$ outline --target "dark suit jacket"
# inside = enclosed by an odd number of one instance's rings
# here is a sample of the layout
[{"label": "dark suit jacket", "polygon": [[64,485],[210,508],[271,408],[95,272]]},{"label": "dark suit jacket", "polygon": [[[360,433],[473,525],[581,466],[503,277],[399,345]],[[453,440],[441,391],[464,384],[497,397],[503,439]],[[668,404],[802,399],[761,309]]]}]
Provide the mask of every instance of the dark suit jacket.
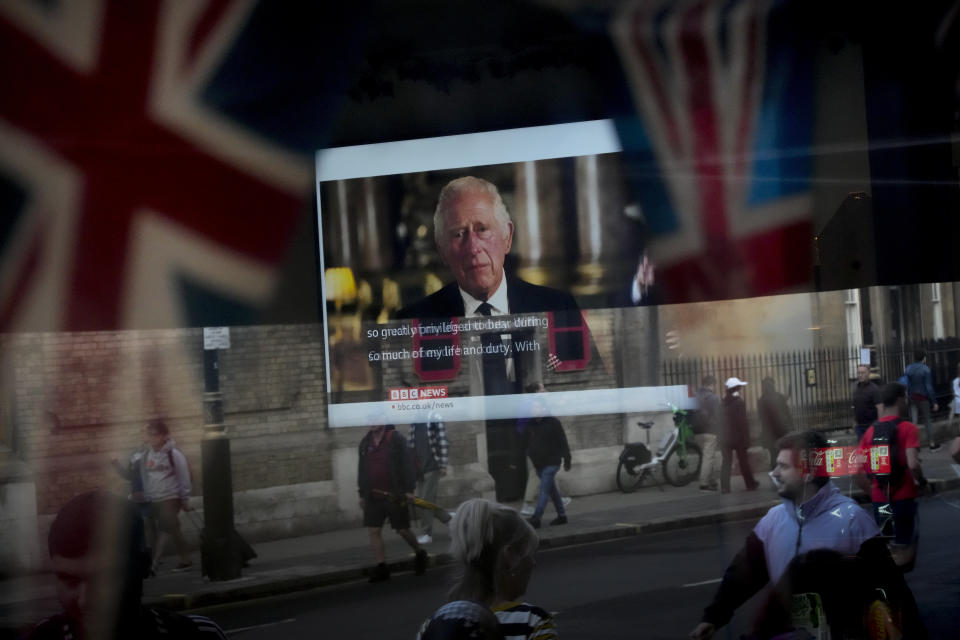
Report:
[{"label": "dark suit jacket", "polygon": [[[511,314],[530,313],[550,311],[579,311],[578,305],[569,293],[547,287],[531,284],[517,278],[507,276],[508,302]],[[452,282],[433,294],[414,303],[400,310],[397,315],[397,319],[446,319],[452,317],[461,317],[465,315],[463,300],[456,282]]]},{"label": "dark suit jacket", "polygon": [[[579,308],[574,299],[569,293],[547,287],[531,284],[508,275],[508,303],[511,314],[554,312],[555,321],[564,326],[579,325],[583,322]],[[465,315],[464,304],[457,283],[453,282],[431,295],[399,311],[397,319],[444,320]],[[494,374],[489,378],[485,369],[485,387],[488,395],[523,392],[524,370],[530,364],[525,357],[514,357],[515,380],[509,381]],[[533,334],[531,329],[509,331],[516,341]],[[567,317],[575,313],[577,318]],[[514,421],[509,421],[511,429]]]}]

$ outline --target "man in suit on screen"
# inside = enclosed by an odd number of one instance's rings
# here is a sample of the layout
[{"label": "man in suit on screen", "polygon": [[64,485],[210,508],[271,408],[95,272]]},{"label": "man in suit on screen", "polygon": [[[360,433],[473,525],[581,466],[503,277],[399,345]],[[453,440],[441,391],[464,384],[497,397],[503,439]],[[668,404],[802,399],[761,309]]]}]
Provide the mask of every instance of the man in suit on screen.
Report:
[{"label": "man in suit on screen", "polygon": [[[434,218],[434,236],[439,255],[452,272],[455,281],[400,311],[397,317],[424,320],[457,317],[473,318],[553,311],[553,326],[585,326],[577,304],[569,293],[529,283],[505,273],[504,261],[512,246],[514,225],[495,185],[483,179],[467,176],[451,180],[440,192]],[[524,383],[539,379],[539,374],[528,370],[533,363],[522,357],[510,345],[533,337],[532,329],[485,332],[481,337],[484,349],[482,364],[484,394],[491,395],[522,393]],[[488,420],[487,425],[489,469],[495,480],[498,500],[516,500],[522,496],[526,472],[515,465],[517,445],[515,441],[514,420]],[[588,345],[579,357],[588,359]]]},{"label": "man in suit on screen", "polygon": [[580,312],[570,293],[535,285],[505,274],[504,261],[511,248],[514,231],[514,225],[495,185],[480,178],[466,176],[450,181],[440,192],[434,218],[434,236],[440,257],[453,273],[455,280],[435,293],[401,310],[397,317],[422,319],[461,316],[469,317],[567,310]]}]

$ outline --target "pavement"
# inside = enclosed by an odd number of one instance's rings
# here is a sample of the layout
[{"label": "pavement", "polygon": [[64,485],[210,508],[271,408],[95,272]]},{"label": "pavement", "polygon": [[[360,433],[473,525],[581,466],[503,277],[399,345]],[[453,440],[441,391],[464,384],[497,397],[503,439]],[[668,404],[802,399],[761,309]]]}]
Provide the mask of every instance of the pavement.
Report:
[{"label": "pavement", "polygon": [[[194,557],[194,570],[178,573],[171,570],[177,558],[169,556],[157,575],[144,583],[144,602],[176,610],[197,609],[366,579],[372,563],[367,531],[361,527],[254,544],[259,557],[244,569],[241,579],[211,583],[200,575],[199,552]],[[542,550],[733,520],[757,519],[779,501],[769,479],[755,473],[762,486],[757,491],[746,491],[740,476],[733,476],[732,493],[701,492],[696,482],[681,488],[665,485],[645,485],[632,494],[610,493],[574,497],[567,509],[569,524],[552,527],[546,524],[553,516],[553,507],[549,505],[540,534]],[[20,628],[58,611],[52,577],[46,573],[0,580],[0,630]],[[945,445],[935,452],[922,448],[921,459],[924,470],[937,492],[960,488],[960,465],[951,464]],[[384,531],[389,564],[394,572],[412,571],[412,551],[394,532]],[[430,571],[449,563],[447,526],[435,521],[433,542],[425,547],[430,554]],[[866,498],[845,478],[835,480],[840,488],[863,502]]]}]

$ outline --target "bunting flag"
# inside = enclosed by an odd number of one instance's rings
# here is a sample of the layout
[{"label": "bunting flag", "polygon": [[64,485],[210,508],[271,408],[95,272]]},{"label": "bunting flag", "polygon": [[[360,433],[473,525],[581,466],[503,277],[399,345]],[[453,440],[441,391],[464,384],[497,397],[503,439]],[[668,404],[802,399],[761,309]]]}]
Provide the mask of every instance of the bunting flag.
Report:
[{"label": "bunting flag", "polygon": [[0,80],[5,88],[0,121],[0,266],[0,331],[102,330],[186,326],[204,323],[203,310],[222,309],[221,324],[242,323],[270,297],[281,259],[311,191],[310,158],[248,119],[242,122],[221,105],[269,99],[234,79],[223,77],[230,63],[256,55],[249,37],[257,3],[244,0],[172,1],[89,0],[80,2],[10,2],[0,4]]},{"label": "bunting flag", "polygon": [[764,295],[809,287],[812,277],[811,148],[813,144],[814,84],[812,53],[791,22],[791,3],[756,0],[645,0],[627,5],[613,20],[612,31],[638,111],[638,118],[618,121],[629,177],[651,235],[649,253],[655,263],[663,302],[682,302]]}]

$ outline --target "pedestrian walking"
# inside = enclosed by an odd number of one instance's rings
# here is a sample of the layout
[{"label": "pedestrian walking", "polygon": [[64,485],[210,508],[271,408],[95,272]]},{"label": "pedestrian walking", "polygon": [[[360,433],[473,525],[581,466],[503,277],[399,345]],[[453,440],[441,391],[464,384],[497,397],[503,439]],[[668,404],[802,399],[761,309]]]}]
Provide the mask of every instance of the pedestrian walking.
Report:
[{"label": "pedestrian walking", "polygon": [[524,437],[524,448],[537,473],[540,483],[540,489],[535,510],[529,521],[534,528],[541,527],[541,519],[546,508],[548,501],[552,501],[557,514],[556,518],[549,523],[553,526],[567,524],[567,519],[563,502],[555,483],[555,478],[560,469],[561,461],[566,472],[571,469],[571,454],[563,427],[557,418],[548,414],[545,402],[539,397],[535,397],[532,403],[532,418],[528,421]]},{"label": "pedestrian walking", "polygon": [[[532,465],[527,465],[527,454],[521,445],[518,458],[518,464],[527,471],[527,479],[525,485],[524,495],[520,513],[525,516],[532,516],[535,511],[535,507],[540,491],[540,481],[535,469]],[[517,420],[516,428],[519,442],[523,442],[527,424],[532,416],[526,415]],[[565,509],[572,502],[572,498],[565,494],[559,476],[554,476],[554,484],[561,497],[561,501]],[[528,385],[525,389],[526,393],[536,394],[545,392],[546,388],[542,382],[535,382]]]},{"label": "pedestrian walking", "polygon": [[723,427],[720,440],[723,458],[721,466],[721,476],[720,481],[722,493],[730,493],[730,479],[732,467],[732,455],[736,453],[739,465],[747,490],[755,490],[759,485],[754,477],[747,450],[750,442],[749,426],[745,402],[742,396],[742,390],[748,383],[736,377],[727,378],[725,383],[726,393],[722,403]]},{"label": "pedestrian walking", "polygon": [[698,407],[697,411],[693,413],[692,426],[694,433],[694,438],[702,453],[702,459],[699,479],[700,491],[716,491],[717,485],[714,475],[716,469],[716,457],[718,453],[718,424],[720,420],[721,403],[716,393],[716,378],[712,375],[705,375],[696,394]]},{"label": "pedestrian walking", "polygon": [[914,361],[905,369],[905,376],[907,380],[907,392],[909,396],[909,402],[911,421],[917,425],[922,418],[924,424],[930,451],[935,451],[941,447],[935,440],[931,418],[931,411],[936,412],[939,408],[933,388],[932,374],[926,363],[926,350],[917,348],[914,355]]},{"label": "pedestrian walking", "polygon": [[[859,454],[865,463],[856,478],[863,489],[870,492],[877,522],[882,525],[892,519],[894,539],[891,548],[895,562],[906,571],[912,570],[915,562],[919,534],[917,518],[917,498],[920,490],[928,485],[919,460],[920,443],[917,426],[902,418],[906,413],[906,394],[903,385],[895,382],[886,384],[881,390],[882,407],[880,417],[865,433],[859,445]],[[877,446],[888,446],[890,468],[888,472],[876,472],[872,469],[871,448]]]},{"label": "pedestrian walking", "polygon": [[[774,587],[755,621],[751,638],[812,637],[805,634],[780,635],[797,629],[797,611],[791,610],[795,595],[814,591],[821,599],[833,637],[862,637],[865,614],[879,589],[898,611],[903,637],[923,638],[925,633],[912,593],[895,565],[874,521],[855,501],[841,493],[828,476],[818,471],[818,456],[828,444],[823,435],[815,431],[789,434],[779,441],[776,465],[770,475],[783,502],[770,509],[752,531],[726,571],[711,603],[705,608],[700,622],[688,635],[693,640],[708,640],[731,619],[735,610],[768,584]],[[822,634],[826,625],[822,617],[814,622]]]},{"label": "pedestrian walking", "polygon": [[187,458],[176,445],[165,422],[157,419],[146,426],[146,438],[149,445],[145,456],[140,457],[145,499],[150,503],[150,514],[157,532],[152,565],[152,572],[157,573],[166,546],[172,540],[180,560],[173,571],[186,571],[192,567],[189,549],[180,527],[179,517],[180,511],[192,511],[189,501],[191,490],[191,475]]},{"label": "pedestrian walking", "polygon": [[879,412],[882,405],[879,393],[879,387],[871,380],[869,367],[864,363],[857,366],[857,380],[853,385],[851,393],[853,403],[852,407],[854,415],[854,430],[858,443],[862,438],[864,433],[878,418]]},{"label": "pedestrian walking", "polygon": [[792,417],[785,396],[776,390],[774,380],[770,377],[765,377],[761,382],[761,395],[758,400],[757,405],[761,426],[761,438],[763,445],[769,453],[770,469],[774,466],[777,453],[777,443],[781,438],[794,430]]},{"label": "pedestrian walking", "polygon": [[[554,640],[558,637],[552,616],[548,611],[519,599],[526,592],[536,564],[535,555],[539,542],[536,532],[514,509],[482,499],[470,499],[459,506],[451,526],[451,541],[450,554],[458,569],[456,580],[448,595],[450,601],[466,601],[481,604],[491,609],[498,619],[503,638],[510,640]],[[418,639],[425,639],[422,629]]]},{"label": "pedestrian walking", "polygon": [[382,526],[388,519],[391,526],[415,552],[414,567],[416,575],[422,575],[426,570],[428,555],[420,546],[410,528],[410,505],[413,501],[416,475],[405,439],[392,425],[385,425],[382,416],[370,417],[369,430],[359,444],[358,487],[364,526],[368,528],[370,543],[376,565],[369,578],[370,582],[378,582],[390,579],[390,570],[386,563],[386,554],[382,534]]},{"label": "pedestrian walking", "polygon": [[[439,413],[430,410],[426,422],[410,424],[408,445],[416,457],[420,471],[417,479],[416,494],[428,502],[435,503],[440,479],[446,476],[449,451],[449,444],[444,423]],[[418,517],[419,533],[417,540],[419,544],[423,545],[432,543],[432,530],[434,518],[445,524],[450,521],[450,513],[445,510],[430,510],[417,507],[416,512]]]}]

